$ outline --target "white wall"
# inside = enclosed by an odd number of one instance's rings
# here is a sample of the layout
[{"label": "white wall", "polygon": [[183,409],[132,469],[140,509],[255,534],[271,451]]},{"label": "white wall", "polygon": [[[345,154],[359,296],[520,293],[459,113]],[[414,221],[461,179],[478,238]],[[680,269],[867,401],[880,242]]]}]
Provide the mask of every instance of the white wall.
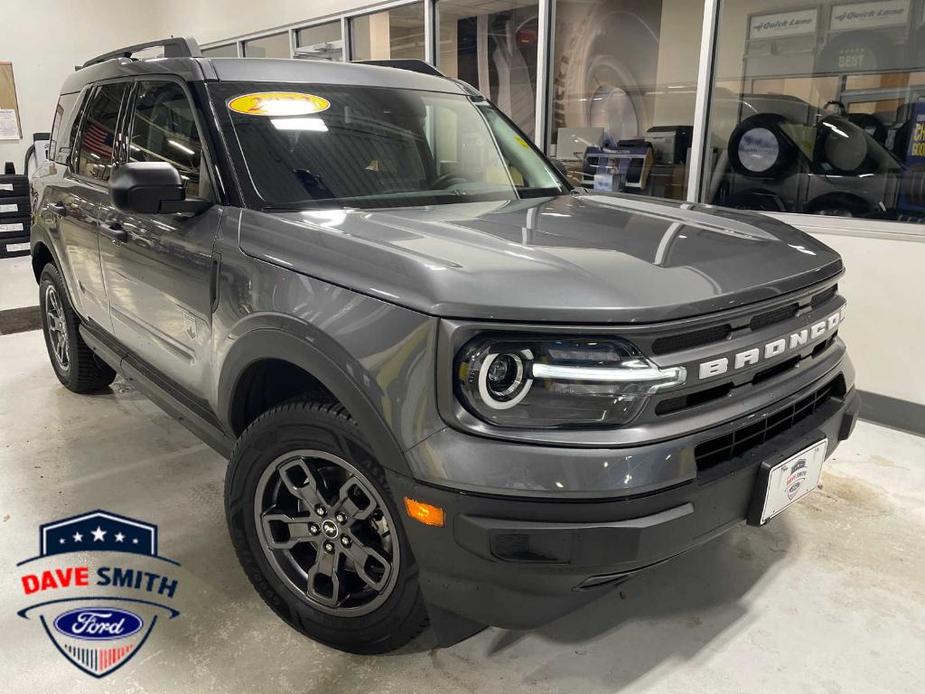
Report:
[{"label": "white wall", "polygon": [[261,31],[370,5],[376,0],[162,0],[159,4],[168,33],[179,35],[193,35],[200,43],[204,43]]},{"label": "white wall", "polygon": [[15,13],[0,17],[0,60],[13,62],[23,135],[22,141],[0,141],[0,162],[13,161],[20,173],[25,151],[31,143],[32,133],[50,130],[60,86],[67,75],[90,57],[123,46],[172,35],[192,36],[202,43],[263,30],[372,4],[369,0],[121,0],[116,4],[113,0],[2,0],[2,7],[15,6]]},{"label": "white wall", "polygon": [[24,152],[31,143],[32,133],[50,130],[60,87],[63,81],[76,65],[107,50],[159,37],[163,32],[162,18],[163,6],[150,0],[120,0],[119,4],[108,0],[3,0],[1,4],[6,11],[0,19],[0,60],[13,62],[23,136],[21,141],[0,141],[0,162],[13,161],[21,174]]},{"label": "white wall", "polygon": [[839,334],[846,342],[857,372],[857,384],[861,389],[925,405],[925,371],[919,367],[919,359],[925,351],[925,296],[922,279],[925,262],[925,242],[858,237],[814,232],[814,236],[841,253],[846,267],[846,275],[838,286],[848,302],[847,320],[839,329]]}]

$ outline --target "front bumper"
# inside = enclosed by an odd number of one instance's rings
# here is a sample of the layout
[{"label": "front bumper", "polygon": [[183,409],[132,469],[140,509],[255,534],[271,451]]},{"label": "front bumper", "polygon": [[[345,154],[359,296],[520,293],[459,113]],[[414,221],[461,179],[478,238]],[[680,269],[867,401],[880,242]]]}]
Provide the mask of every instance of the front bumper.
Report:
[{"label": "front bumper", "polygon": [[[749,450],[696,473],[695,478],[663,489],[616,498],[539,498],[528,495],[489,495],[456,489],[450,490],[389,472],[390,485],[398,500],[405,496],[442,507],[446,515],[445,527],[431,527],[406,519],[404,523],[419,567],[422,592],[429,605],[480,624],[517,629],[535,628],[575,609],[632,574],[701,544],[746,520],[761,464],[774,464],[824,437],[828,442],[827,456],[852,432],[859,408],[859,399],[848,378],[846,389],[823,402],[813,413]],[[692,456],[695,441],[704,439],[701,431],[689,441],[664,442],[664,452],[686,446]],[[792,402],[805,402],[805,391],[791,395]],[[650,460],[652,445],[644,447]]]}]

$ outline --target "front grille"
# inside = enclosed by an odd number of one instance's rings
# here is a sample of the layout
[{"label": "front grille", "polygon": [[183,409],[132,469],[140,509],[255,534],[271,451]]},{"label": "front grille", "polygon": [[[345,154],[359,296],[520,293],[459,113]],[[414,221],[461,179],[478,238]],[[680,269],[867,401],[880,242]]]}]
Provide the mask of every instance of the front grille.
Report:
[{"label": "front grille", "polygon": [[837,293],[837,284],[796,302],[746,317],[743,323],[722,323],[708,327],[682,333],[660,337],[654,340],[651,348],[654,355],[668,354],[724,341],[734,333],[743,330],[757,331],[775,324],[790,320],[799,313],[802,305],[814,309],[832,299]]},{"label": "front grille", "polygon": [[750,328],[754,331],[793,318],[797,314],[799,307],[799,303],[794,303],[754,316],[750,322]]},{"label": "front grille", "polygon": [[749,381],[735,386],[732,381],[719,384],[673,397],[667,397],[658,402],[655,408],[655,415],[661,416],[700,406],[728,396],[734,389],[757,385],[787,373],[798,366],[806,359],[815,359],[825,353],[835,342],[839,332],[835,331],[828,339],[817,344],[808,357],[802,357],[798,355],[756,372]]},{"label": "front grille", "polygon": [[797,402],[774,412],[756,423],[744,426],[729,433],[706,441],[695,447],[695,459],[699,470],[705,470],[735,458],[785,432],[814,413],[833,397],[842,397],[845,393],[844,377],[839,376],[828,383]]},{"label": "front grille", "polygon": [[725,340],[732,332],[731,325],[723,324],[700,330],[658,338],[653,342],[652,351],[657,355],[670,353]]},{"label": "front grille", "polygon": [[836,295],[838,288],[837,284],[829,289],[814,295],[811,300],[811,306],[814,308],[823,304]]}]

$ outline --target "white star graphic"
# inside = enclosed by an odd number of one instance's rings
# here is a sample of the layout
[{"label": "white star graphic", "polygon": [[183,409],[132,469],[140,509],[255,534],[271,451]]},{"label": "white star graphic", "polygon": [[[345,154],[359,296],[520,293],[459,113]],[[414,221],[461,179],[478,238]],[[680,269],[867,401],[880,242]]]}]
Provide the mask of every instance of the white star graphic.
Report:
[{"label": "white star graphic", "polygon": [[107,531],[102,530],[100,526],[99,526],[94,530],[90,533],[93,535],[93,542],[100,541],[104,541],[104,538]]},{"label": "white star graphic", "polygon": [[65,542],[64,538],[60,538],[59,540],[59,544],[64,544]]},{"label": "white star graphic", "polygon": [[116,542],[123,542],[125,535],[120,532],[114,536]]},{"label": "white star graphic", "polygon": [[135,537],[132,541],[133,544],[138,544],[138,539],[136,538]]},{"label": "white star graphic", "polygon": [[72,537],[75,542],[82,542],[83,536],[80,532],[76,532],[75,533]]}]

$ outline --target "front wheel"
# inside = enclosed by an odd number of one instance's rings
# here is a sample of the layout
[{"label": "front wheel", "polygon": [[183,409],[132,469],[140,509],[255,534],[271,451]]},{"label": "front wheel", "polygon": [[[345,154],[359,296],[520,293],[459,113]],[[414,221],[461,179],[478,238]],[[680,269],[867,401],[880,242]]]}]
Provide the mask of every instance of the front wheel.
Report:
[{"label": "front wheel", "polygon": [[354,422],[341,406],[296,401],[272,409],[253,422],[237,442],[226,477],[226,510],[230,534],[243,569],[265,602],[291,626],[314,639],[344,651],[366,654],[388,652],[405,644],[427,627],[427,615],[418,585],[416,567],[383,472],[360,435]]}]

